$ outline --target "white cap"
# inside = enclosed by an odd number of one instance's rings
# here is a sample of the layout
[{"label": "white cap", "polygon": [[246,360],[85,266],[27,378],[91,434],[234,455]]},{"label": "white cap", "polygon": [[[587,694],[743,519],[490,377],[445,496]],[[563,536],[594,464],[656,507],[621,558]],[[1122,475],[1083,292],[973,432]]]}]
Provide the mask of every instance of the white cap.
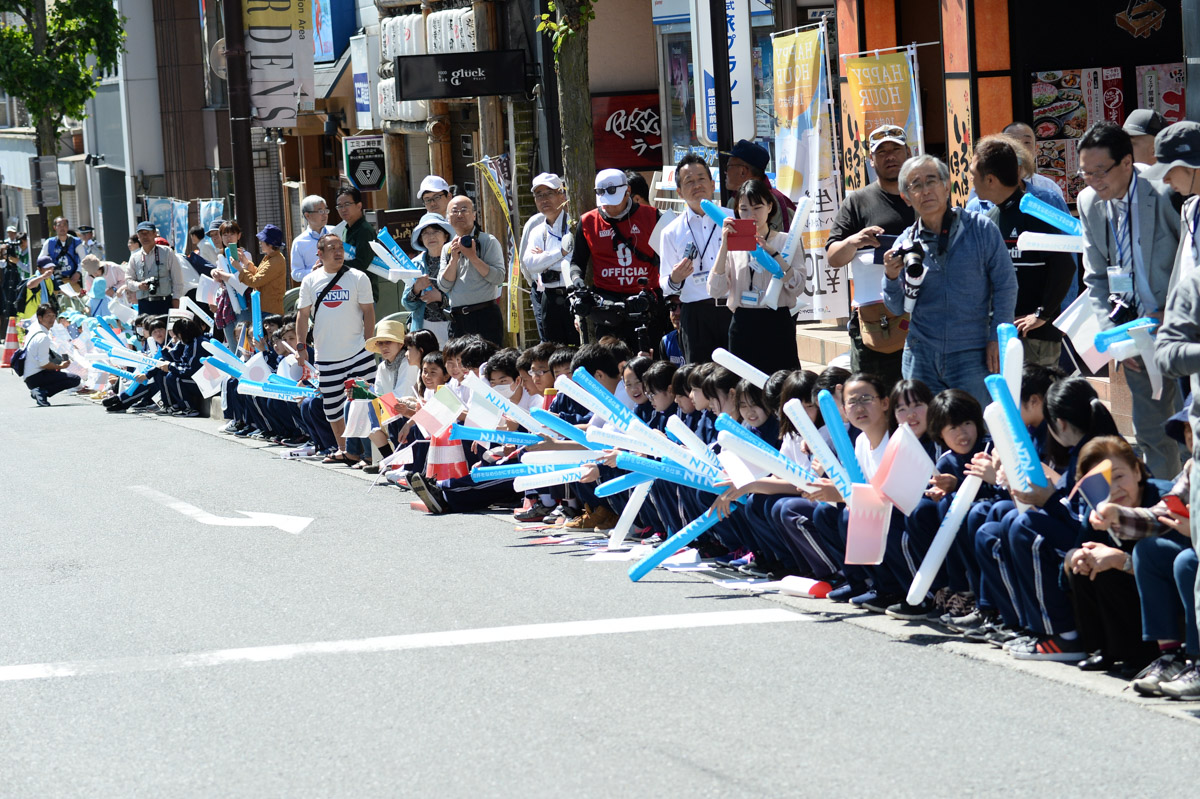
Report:
[{"label": "white cap", "polygon": [[449,192],[451,187],[446,180],[439,176],[431,175],[424,178],[420,185],[418,193],[418,199],[422,198],[426,192],[432,193]]},{"label": "white cap", "polygon": [[192,312],[184,309],[177,309],[173,308],[168,310],[168,320],[181,318],[189,320],[194,320],[195,316]]},{"label": "white cap", "polygon": [[[614,206],[621,205],[628,190],[628,179],[622,170],[612,168],[602,170],[597,174],[595,182],[597,205]],[[615,189],[615,191],[601,192],[600,189]]]},{"label": "white cap", "polygon": [[544,172],[533,178],[532,185],[532,189],[541,186],[545,186],[556,191],[561,190],[564,185],[562,178],[553,173]]}]

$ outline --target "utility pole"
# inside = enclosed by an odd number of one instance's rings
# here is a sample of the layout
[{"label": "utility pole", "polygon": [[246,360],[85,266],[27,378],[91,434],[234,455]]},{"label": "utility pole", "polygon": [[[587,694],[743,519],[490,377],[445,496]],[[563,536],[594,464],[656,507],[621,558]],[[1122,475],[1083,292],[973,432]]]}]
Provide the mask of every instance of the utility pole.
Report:
[{"label": "utility pole", "polygon": [[226,0],[223,4],[229,101],[231,147],[236,218],[242,231],[245,248],[257,258],[257,225],[256,200],[253,167],[251,126],[253,120],[248,76],[242,0]]}]

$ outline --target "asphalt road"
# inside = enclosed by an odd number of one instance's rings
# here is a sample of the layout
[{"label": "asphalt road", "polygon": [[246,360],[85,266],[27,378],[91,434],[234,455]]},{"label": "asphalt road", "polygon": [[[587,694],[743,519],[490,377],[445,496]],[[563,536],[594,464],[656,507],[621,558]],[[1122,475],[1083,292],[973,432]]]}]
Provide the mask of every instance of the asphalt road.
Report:
[{"label": "asphalt road", "polygon": [[[1020,668],[919,627],[877,618],[848,618],[825,602],[778,602],[723,590],[695,576],[657,572],[636,586],[625,577],[627,564],[586,562],[579,547],[534,547],[502,516],[428,517],[407,508],[411,495],[321,468],[211,434],[215,422],[108,415],[83,399],[57,397],[51,409],[34,408],[17,377],[0,372],[0,475],[7,500],[0,539],[0,598],[6,611],[0,630],[0,796],[687,796],[691,797],[1048,795],[1063,796],[1186,794],[1193,790],[1200,729],[1192,708],[1131,701],[1112,678],[1080,678],[1072,667],[1046,663]],[[203,523],[241,517],[239,510],[312,518],[302,532]],[[199,519],[168,506],[159,494],[201,510]]]}]

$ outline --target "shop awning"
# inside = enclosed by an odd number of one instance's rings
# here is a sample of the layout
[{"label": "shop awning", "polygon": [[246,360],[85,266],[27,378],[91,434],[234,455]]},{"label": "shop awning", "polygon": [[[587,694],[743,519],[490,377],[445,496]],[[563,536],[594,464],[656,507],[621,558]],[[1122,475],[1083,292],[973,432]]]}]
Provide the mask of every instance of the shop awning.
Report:
[{"label": "shop awning", "polygon": [[29,190],[33,189],[29,163],[30,158],[36,156],[36,135],[32,129],[9,129],[0,132],[0,173],[4,185]]},{"label": "shop awning", "polygon": [[350,60],[350,50],[348,47],[334,64],[326,65],[317,65],[314,72],[315,94],[316,99],[327,99],[332,95],[339,81],[347,70]]}]

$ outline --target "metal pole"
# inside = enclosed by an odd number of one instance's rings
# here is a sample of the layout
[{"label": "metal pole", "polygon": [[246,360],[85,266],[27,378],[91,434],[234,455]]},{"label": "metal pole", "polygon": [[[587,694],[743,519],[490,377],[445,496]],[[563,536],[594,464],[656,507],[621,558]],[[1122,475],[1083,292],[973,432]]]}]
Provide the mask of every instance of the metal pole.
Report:
[{"label": "metal pole", "polygon": [[715,95],[717,99],[716,108],[718,163],[718,173],[721,178],[720,203],[725,205],[729,197],[727,182],[724,178],[729,151],[733,148],[732,109],[729,100],[731,93],[730,76],[728,67],[729,57],[725,3],[709,0],[710,21]]},{"label": "metal pole", "polygon": [[242,244],[257,257],[257,238],[256,201],[252,155],[253,147],[251,135],[252,115],[246,55],[243,16],[243,3],[239,0],[226,0],[223,5],[225,31],[232,163],[236,217],[243,232]]}]

